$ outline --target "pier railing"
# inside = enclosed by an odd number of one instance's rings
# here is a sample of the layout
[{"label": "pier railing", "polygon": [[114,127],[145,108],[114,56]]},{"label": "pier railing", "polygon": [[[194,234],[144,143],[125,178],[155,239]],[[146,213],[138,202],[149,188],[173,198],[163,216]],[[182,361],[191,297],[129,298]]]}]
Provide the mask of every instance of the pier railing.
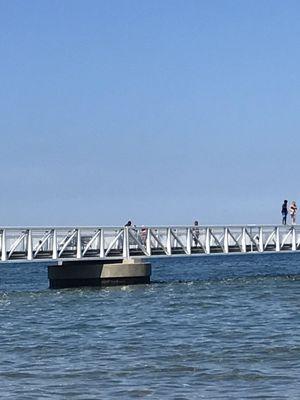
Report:
[{"label": "pier railing", "polygon": [[0,228],[0,254],[2,262],[15,261],[82,259],[127,259],[133,257],[147,257],[181,255],[195,255],[219,253],[232,253],[296,251],[300,249],[300,225],[286,226],[260,225],[229,225],[227,226],[148,226],[120,227],[6,227]]}]

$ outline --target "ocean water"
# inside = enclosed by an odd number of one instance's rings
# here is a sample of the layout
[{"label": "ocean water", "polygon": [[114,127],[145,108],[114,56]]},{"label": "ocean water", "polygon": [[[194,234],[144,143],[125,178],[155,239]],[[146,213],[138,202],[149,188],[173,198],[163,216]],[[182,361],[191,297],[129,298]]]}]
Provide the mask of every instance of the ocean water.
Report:
[{"label": "ocean water", "polygon": [[0,265],[0,399],[68,399],[77,400],[102,399],[300,399],[300,254],[286,254],[223,256],[163,259],[153,261],[152,283],[148,285],[126,286],[101,289],[89,288],[54,290],[48,290],[47,271],[45,264],[20,264]]}]

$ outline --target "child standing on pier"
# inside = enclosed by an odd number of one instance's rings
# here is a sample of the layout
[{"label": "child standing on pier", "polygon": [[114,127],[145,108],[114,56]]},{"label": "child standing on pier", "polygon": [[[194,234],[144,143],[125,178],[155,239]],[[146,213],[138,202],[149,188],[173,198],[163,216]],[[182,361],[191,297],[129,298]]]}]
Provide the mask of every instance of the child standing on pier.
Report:
[{"label": "child standing on pier", "polygon": [[292,202],[289,209],[292,221],[293,226],[296,222],[297,206],[295,201],[292,201]]}]

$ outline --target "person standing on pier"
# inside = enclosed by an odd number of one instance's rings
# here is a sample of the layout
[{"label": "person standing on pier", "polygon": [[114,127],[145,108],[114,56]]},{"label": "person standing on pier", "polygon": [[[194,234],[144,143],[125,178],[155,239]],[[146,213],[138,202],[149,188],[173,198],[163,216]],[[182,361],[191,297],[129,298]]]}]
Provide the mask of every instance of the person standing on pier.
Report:
[{"label": "person standing on pier", "polygon": [[195,228],[193,228],[192,232],[193,236],[193,240],[196,248],[199,242],[199,240],[200,232],[198,227],[199,225],[198,221],[196,221],[198,220],[194,221],[194,224]]},{"label": "person standing on pier", "polygon": [[295,201],[292,201],[292,202],[289,209],[292,221],[293,226],[296,222],[297,206]]},{"label": "person standing on pier", "polygon": [[285,225],[286,225],[287,216],[288,212],[288,207],[287,205],[288,201],[286,200],[284,200],[282,207],[282,212],[281,210],[282,216],[282,224]]}]

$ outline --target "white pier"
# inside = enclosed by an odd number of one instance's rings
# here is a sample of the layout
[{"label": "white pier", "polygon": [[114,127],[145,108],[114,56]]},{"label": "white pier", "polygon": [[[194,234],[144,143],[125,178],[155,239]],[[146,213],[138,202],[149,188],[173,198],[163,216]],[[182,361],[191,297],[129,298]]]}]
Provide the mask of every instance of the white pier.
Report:
[{"label": "white pier", "polygon": [[166,257],[177,256],[207,255],[217,253],[227,254],[234,253],[253,253],[295,251],[300,250],[300,225],[289,226],[259,225],[230,225],[226,226],[186,226],[108,227],[0,227],[0,248],[1,262],[25,262],[39,260],[48,261],[85,261],[100,260],[106,262],[110,260],[128,260],[134,258]]}]

